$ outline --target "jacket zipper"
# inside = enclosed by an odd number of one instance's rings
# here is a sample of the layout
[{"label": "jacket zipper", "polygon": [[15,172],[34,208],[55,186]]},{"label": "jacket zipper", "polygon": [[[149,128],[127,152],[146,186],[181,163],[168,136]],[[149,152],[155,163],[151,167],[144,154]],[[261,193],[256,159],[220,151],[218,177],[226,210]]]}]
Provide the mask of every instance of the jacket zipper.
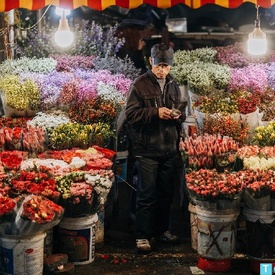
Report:
[{"label": "jacket zipper", "polygon": [[165,100],[167,91],[167,87],[171,82],[172,84],[173,80],[170,80],[169,82],[165,84],[162,97],[163,105],[166,106]]}]

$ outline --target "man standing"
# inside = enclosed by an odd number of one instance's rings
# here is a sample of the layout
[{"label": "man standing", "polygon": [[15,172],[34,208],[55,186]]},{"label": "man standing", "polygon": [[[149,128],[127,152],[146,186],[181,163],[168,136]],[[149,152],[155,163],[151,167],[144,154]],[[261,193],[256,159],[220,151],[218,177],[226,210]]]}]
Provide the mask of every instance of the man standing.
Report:
[{"label": "man standing", "polygon": [[162,43],[153,46],[151,50],[151,56],[149,60],[151,67],[147,72],[135,79],[131,86],[130,91],[126,105],[125,113],[129,128],[129,134],[133,148],[132,148],[139,171],[139,182],[137,188],[136,219],[136,246],[139,253],[147,253],[152,250],[151,243],[152,239],[168,243],[178,243],[180,239],[169,231],[170,206],[172,202],[173,194],[173,183],[176,167],[177,156],[179,152],[179,142],[180,138],[181,124],[186,118],[185,110],[187,102],[181,102],[180,89],[169,73],[173,62],[173,49]]}]

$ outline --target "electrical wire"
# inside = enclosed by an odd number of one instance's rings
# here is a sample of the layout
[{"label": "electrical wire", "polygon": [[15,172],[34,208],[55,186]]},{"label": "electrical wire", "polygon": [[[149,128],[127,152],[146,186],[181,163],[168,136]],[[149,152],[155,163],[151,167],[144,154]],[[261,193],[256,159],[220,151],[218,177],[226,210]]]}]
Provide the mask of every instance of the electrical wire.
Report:
[{"label": "electrical wire", "polygon": [[22,30],[29,30],[37,26],[44,17],[47,12],[51,6],[50,4],[45,11],[39,19],[33,26],[26,28],[19,28]]}]

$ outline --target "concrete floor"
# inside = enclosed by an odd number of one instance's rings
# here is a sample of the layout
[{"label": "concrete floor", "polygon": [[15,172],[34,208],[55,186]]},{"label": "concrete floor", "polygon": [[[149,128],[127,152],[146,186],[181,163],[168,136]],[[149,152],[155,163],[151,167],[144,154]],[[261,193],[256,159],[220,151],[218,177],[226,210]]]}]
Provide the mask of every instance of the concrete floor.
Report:
[{"label": "concrete floor", "polygon": [[238,239],[236,255],[231,260],[231,268],[229,271],[215,272],[202,270],[197,268],[197,264],[200,256],[191,246],[191,232],[189,212],[181,207],[177,195],[173,207],[175,233],[181,237],[182,242],[177,245],[157,244],[153,253],[149,255],[137,255],[135,249],[134,226],[134,221],[131,217],[131,203],[132,189],[124,181],[117,184],[117,200],[115,204],[111,204],[107,209],[105,222],[104,243],[103,247],[96,247],[95,259],[92,263],[85,265],[77,265],[73,274],[104,274],[109,275],[118,274],[129,275],[134,274],[143,275],[156,274],[160,275],[195,274],[213,274],[217,275],[222,274],[254,274],[249,269],[249,260],[244,252],[245,248],[243,241],[242,235],[244,231],[240,231],[240,236]]}]

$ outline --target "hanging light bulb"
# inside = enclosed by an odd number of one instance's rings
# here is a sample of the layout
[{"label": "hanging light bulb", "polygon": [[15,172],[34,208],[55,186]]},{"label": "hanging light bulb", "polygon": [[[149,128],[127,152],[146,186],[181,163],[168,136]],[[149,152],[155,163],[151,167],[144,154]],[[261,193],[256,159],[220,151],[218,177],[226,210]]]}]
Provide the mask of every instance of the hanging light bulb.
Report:
[{"label": "hanging light bulb", "polygon": [[54,39],[58,46],[63,47],[67,47],[71,45],[73,41],[73,34],[70,30],[69,26],[68,21],[66,18],[65,9],[62,10],[61,19],[59,20],[59,24],[57,32],[55,34]]},{"label": "hanging light bulb", "polygon": [[248,53],[254,55],[262,55],[266,53],[267,48],[267,44],[266,35],[260,28],[259,9],[259,5],[256,5],[257,13],[256,19],[255,22],[255,29],[250,33],[249,34],[249,38],[247,42],[247,45]]}]

